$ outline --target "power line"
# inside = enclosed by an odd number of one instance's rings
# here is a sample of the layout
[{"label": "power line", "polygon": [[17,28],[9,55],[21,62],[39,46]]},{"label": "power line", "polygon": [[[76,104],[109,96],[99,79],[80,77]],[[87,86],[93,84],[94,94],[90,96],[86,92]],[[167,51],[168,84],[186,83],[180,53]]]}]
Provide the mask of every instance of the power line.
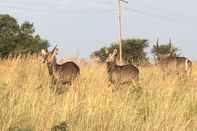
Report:
[{"label": "power line", "polygon": [[[65,15],[78,14],[95,14],[95,13],[99,14],[110,13],[114,11],[112,10],[95,10],[90,12],[89,10],[65,10],[59,9],[58,8],[55,10],[53,10],[53,13],[63,14]],[[20,10],[20,11],[24,12],[24,13],[28,11],[31,12],[33,11],[33,13],[41,13],[48,14],[48,10],[46,8],[45,10],[41,9],[31,8],[23,6],[18,6],[8,5],[4,5],[0,4],[0,7],[8,9],[13,9],[10,11],[15,11],[15,12]],[[66,14],[64,12],[66,11]]]},{"label": "power line", "polygon": [[0,7],[7,9],[11,9],[11,11],[16,11],[20,10],[21,11],[25,11],[25,12],[27,11],[40,12],[38,13],[42,12],[40,13],[47,12],[47,10],[40,9],[36,8],[38,9],[28,7],[26,6],[16,6],[4,4],[3,5],[1,2]]},{"label": "power line", "polygon": [[[176,24],[186,25],[188,26],[192,24],[190,21],[192,20],[185,17],[187,16],[182,16],[181,18],[168,16],[162,14],[150,12],[148,11],[138,9],[126,8],[127,11],[133,13],[145,16],[156,19],[163,22],[164,21]],[[196,18],[195,16],[194,18]]]},{"label": "power line", "polygon": [[[150,17],[156,19],[161,20],[159,21],[164,21],[176,23],[180,23],[189,24],[184,21],[175,19],[175,18],[164,15],[160,13],[151,12],[146,10],[144,10],[133,8],[125,7],[126,11],[137,14]],[[37,8],[26,6],[20,6],[22,5],[16,6],[8,4],[0,3],[1,10],[3,9],[1,8],[12,9],[9,11],[15,12],[19,11],[23,13],[26,13],[28,11],[34,14],[42,14],[46,15],[49,14],[48,11],[50,8],[51,7],[44,6],[44,9],[43,7]],[[101,14],[112,13],[113,11],[113,9],[98,10],[99,9],[90,12],[89,10],[66,10],[66,14],[65,14],[65,10],[56,8],[56,10],[53,10],[53,13],[58,13],[59,15],[72,15],[91,14]],[[183,15],[181,19],[182,19],[188,16]],[[184,20],[186,20],[185,18]]]},{"label": "power line", "polygon": [[138,9],[130,8],[126,8],[126,10],[133,13],[142,15],[147,16],[154,18],[161,19],[159,20],[164,20],[170,22],[178,22],[176,20],[171,17],[166,16],[154,13],[147,11],[140,10]]}]

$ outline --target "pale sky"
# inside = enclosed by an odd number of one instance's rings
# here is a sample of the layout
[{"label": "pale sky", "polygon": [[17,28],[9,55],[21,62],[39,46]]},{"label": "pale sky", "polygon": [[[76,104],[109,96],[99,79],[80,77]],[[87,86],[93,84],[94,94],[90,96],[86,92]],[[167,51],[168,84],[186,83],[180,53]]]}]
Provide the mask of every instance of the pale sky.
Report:
[{"label": "pale sky", "polygon": [[[87,58],[91,52],[103,46],[108,46],[117,39],[117,19],[116,14],[117,0],[1,0],[0,5],[0,14],[9,14],[15,17],[20,22],[28,21],[33,22],[37,33],[38,33],[45,39],[49,40],[50,44],[53,45],[58,44],[60,51],[60,56],[72,56],[78,54],[82,57]],[[197,1],[195,0],[129,0],[129,5],[124,4],[123,16],[124,18],[123,27],[123,38],[145,38],[149,40],[151,47],[158,37],[162,43],[168,42],[170,36],[177,47],[181,48],[182,55],[197,61],[197,13]]]}]

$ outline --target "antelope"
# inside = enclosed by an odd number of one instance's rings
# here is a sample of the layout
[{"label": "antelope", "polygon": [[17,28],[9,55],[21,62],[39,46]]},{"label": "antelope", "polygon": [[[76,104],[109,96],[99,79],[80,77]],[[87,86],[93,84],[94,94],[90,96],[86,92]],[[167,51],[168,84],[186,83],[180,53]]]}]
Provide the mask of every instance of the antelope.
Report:
[{"label": "antelope", "polygon": [[137,67],[131,64],[125,65],[117,65],[115,61],[116,61],[117,53],[117,49],[114,49],[113,53],[110,53],[107,59],[106,60],[107,74],[108,72],[108,78],[111,83],[121,83],[119,84],[134,82],[136,80],[138,80],[139,76],[139,71]]},{"label": "antelope", "polygon": [[153,45],[156,47],[156,62],[157,60],[156,64],[160,66],[161,69],[165,72],[176,72],[178,74],[184,75],[186,74],[187,76],[191,76],[192,68],[192,61],[185,57],[177,57],[175,52],[173,51],[172,46],[171,39],[169,43],[170,49],[170,53],[164,55],[159,53],[159,40],[157,40],[156,45],[157,46]]},{"label": "antelope", "polygon": [[80,69],[78,65],[73,62],[69,61],[71,62],[66,62],[62,64],[57,64],[57,62],[56,58],[57,52],[58,51],[57,44],[51,52],[48,52],[48,50],[43,49],[41,52],[43,59],[43,63],[47,63],[48,71],[49,71],[49,75],[52,76],[52,80],[55,82],[60,82],[62,84],[67,84],[71,85],[71,82],[78,77],[80,73]]}]

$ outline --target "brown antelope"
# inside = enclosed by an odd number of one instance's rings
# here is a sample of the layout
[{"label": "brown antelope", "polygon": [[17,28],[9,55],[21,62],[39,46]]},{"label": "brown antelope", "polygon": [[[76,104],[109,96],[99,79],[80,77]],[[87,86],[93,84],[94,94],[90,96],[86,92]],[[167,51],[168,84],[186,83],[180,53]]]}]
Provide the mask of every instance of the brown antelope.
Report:
[{"label": "brown antelope", "polygon": [[53,77],[52,78],[54,82],[60,82],[62,84],[71,84],[72,81],[77,78],[77,77],[80,73],[80,69],[78,65],[77,65],[73,62],[66,62],[62,64],[57,64],[56,57],[58,49],[57,48],[57,44],[54,49],[50,52],[47,52],[49,51],[43,49],[41,52],[42,54],[44,64],[45,63],[47,63],[49,74],[49,75]]},{"label": "brown antelope", "polygon": [[115,49],[112,54],[109,54],[108,58],[106,60],[107,69],[109,81],[112,83],[124,83],[135,82],[133,81],[138,80],[139,75],[139,71],[137,67],[131,64],[125,65],[117,65],[116,62],[117,53],[117,49]]},{"label": "brown antelope", "polygon": [[185,74],[189,76],[191,75],[192,69],[192,61],[185,57],[177,57],[175,53],[172,48],[172,44],[170,39],[169,45],[170,47],[170,53],[164,55],[159,53],[159,41],[158,39],[155,48],[156,46],[156,64],[160,66],[162,70],[169,73],[172,72],[176,72],[178,74],[185,75]]}]

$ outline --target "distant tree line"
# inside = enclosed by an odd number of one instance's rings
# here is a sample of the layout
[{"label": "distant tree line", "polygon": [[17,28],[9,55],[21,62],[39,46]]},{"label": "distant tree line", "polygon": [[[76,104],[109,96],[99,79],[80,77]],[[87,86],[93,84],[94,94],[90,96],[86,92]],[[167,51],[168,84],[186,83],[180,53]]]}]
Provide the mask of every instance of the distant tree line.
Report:
[{"label": "distant tree line", "polygon": [[[147,55],[146,48],[149,47],[149,41],[145,39],[125,39],[127,40],[122,40],[123,55],[123,59],[125,63],[130,63],[138,65],[147,64],[149,64],[149,59]],[[181,55],[176,53],[180,50],[172,45],[172,43],[166,43],[162,44],[156,43],[156,45],[155,43],[151,49],[151,52],[155,58],[157,55],[157,53],[162,54],[168,54],[172,52],[172,50],[174,54],[176,54],[176,56]],[[99,58],[99,62],[105,62],[106,58],[108,57],[109,53],[113,51],[114,48],[119,49],[119,44],[115,43],[113,43],[108,47],[103,47],[98,50],[94,51],[91,55],[92,58],[95,57]],[[156,46],[157,44],[158,48]]]},{"label": "distant tree line", "polygon": [[[35,33],[35,29],[33,24],[27,21],[21,24],[19,24],[15,18],[9,15],[0,15],[0,57],[6,57],[11,55],[12,56],[24,54],[32,54],[40,52],[40,50],[44,48],[45,49],[49,47],[49,43],[48,41],[41,38],[40,35]],[[146,48],[149,47],[150,42],[146,39],[124,39],[126,40],[122,40],[123,46],[122,44],[123,50],[123,59],[126,63],[143,64],[149,63],[149,59],[147,55]],[[174,47],[171,43],[167,43],[165,44],[156,44],[152,47],[151,51],[154,56],[157,56],[157,53],[163,54],[167,54],[171,52],[173,50],[174,54],[179,55],[181,54],[177,54],[178,48]],[[106,58],[108,57],[109,53],[113,51],[114,48],[119,49],[119,45],[117,43],[113,43],[108,47],[102,47],[101,49],[94,51],[91,55],[91,57],[98,57],[100,62],[105,62]],[[156,45],[158,45],[158,48],[156,48]]]},{"label": "distant tree line", "polygon": [[[133,62],[135,63],[139,63],[140,61],[147,62],[148,62],[147,52],[146,54],[145,49],[146,48],[149,46],[148,40],[144,39],[128,39],[126,40],[122,40],[123,56],[123,60],[129,63]],[[108,47],[103,47],[100,49],[96,51],[94,51],[91,55],[91,57],[96,57],[100,58],[100,62],[105,62],[106,58],[108,57],[109,53],[113,51],[114,48],[119,49],[119,45],[117,43],[113,43]]]},{"label": "distant tree line", "polygon": [[48,41],[41,38],[40,35],[35,33],[35,30],[33,24],[29,22],[25,22],[21,24],[19,24],[15,18],[10,16],[11,15],[0,15],[0,57],[6,57],[10,55],[26,54],[29,53],[31,54],[39,52],[42,48],[47,48],[49,45]]}]

